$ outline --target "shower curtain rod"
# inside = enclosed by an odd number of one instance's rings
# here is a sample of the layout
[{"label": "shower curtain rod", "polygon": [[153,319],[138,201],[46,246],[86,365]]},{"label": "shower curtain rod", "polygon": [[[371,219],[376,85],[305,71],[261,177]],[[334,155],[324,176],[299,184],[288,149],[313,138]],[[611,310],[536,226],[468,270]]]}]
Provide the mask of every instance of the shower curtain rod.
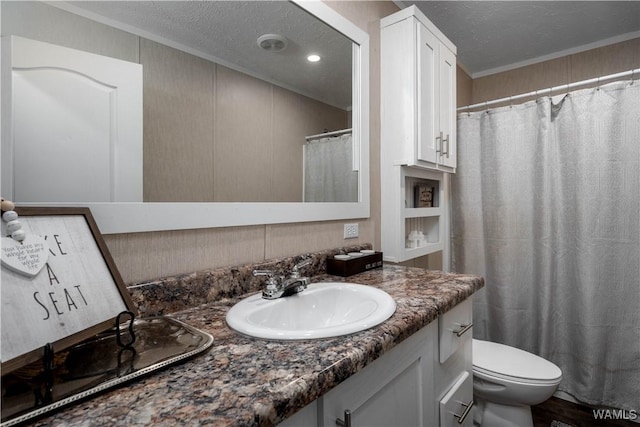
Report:
[{"label": "shower curtain rod", "polygon": [[510,102],[514,100],[535,96],[539,94],[550,93],[561,90],[567,90],[577,87],[595,83],[599,84],[604,81],[625,77],[631,75],[632,77],[636,74],[640,75],[640,68],[638,68],[622,72],[613,74],[572,83],[567,84],[534,91],[527,93],[479,103],[457,108],[457,111],[464,111],[480,107],[486,107],[490,105],[506,102]]},{"label": "shower curtain rod", "polygon": [[348,129],[339,130],[335,131],[318,134],[310,136],[306,136],[305,138],[308,142],[314,139],[318,139],[326,137],[336,136],[344,134],[351,133],[352,132],[352,128],[348,128]]}]

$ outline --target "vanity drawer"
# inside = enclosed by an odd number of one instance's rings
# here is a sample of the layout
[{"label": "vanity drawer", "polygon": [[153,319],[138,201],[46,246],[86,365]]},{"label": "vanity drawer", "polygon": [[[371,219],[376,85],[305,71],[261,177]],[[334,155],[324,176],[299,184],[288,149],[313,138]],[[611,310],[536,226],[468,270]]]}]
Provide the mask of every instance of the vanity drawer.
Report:
[{"label": "vanity drawer", "polygon": [[440,401],[439,407],[440,417],[440,427],[447,427],[472,426],[473,387],[472,380],[472,376],[467,372],[463,372],[453,386]]},{"label": "vanity drawer", "polygon": [[472,334],[472,298],[469,298],[452,309],[441,316],[438,323],[439,331],[439,362],[443,363],[460,348],[466,340],[471,340]]}]

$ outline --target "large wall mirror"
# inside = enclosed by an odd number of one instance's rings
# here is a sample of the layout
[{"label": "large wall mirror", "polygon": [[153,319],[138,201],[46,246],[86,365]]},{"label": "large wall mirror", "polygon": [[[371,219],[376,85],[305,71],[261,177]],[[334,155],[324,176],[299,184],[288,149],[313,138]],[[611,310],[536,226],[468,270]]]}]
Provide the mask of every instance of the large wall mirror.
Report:
[{"label": "large wall mirror", "polygon": [[[360,218],[369,216],[368,35],[322,2],[251,1],[157,2],[139,1],[83,1],[77,2],[44,2],[37,7],[56,9],[57,13],[46,13],[51,28],[68,24],[55,20],[62,12],[101,26],[107,25],[138,37],[137,61],[143,68],[144,122],[140,194],[138,200],[114,198],[91,200],[91,196],[67,200],[38,196],[21,200],[15,181],[18,172],[3,180],[2,194],[23,205],[80,205],[90,207],[103,233],[118,233]],[[38,2],[2,2],[3,35],[32,36],[12,32],[10,20],[26,19],[25,25],[39,25],[38,21],[29,18],[25,4]],[[14,134],[3,130],[3,170],[11,170],[14,147],[7,152],[6,147],[14,143]],[[3,128],[7,122],[7,111],[13,103],[3,94]],[[3,86],[13,70],[3,67]],[[318,54],[320,61],[312,63],[307,57]],[[56,43],[43,37],[39,41]]]}]

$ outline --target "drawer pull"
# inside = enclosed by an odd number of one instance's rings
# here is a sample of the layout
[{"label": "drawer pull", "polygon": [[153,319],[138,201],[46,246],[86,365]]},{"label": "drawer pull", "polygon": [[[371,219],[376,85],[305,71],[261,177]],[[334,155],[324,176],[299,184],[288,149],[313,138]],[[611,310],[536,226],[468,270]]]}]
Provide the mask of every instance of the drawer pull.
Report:
[{"label": "drawer pull", "polygon": [[458,337],[460,337],[470,329],[473,325],[473,323],[470,323],[466,325],[460,325],[461,330],[460,328],[458,331],[451,331]]},{"label": "drawer pull", "polygon": [[349,410],[345,410],[344,413],[344,422],[342,419],[338,418],[336,419],[335,423],[337,426],[344,427],[351,427],[351,411]]},{"label": "drawer pull", "polygon": [[453,414],[456,419],[457,417],[458,423],[458,424],[462,424],[465,420],[466,418],[469,414],[474,404],[474,403],[473,399],[467,404],[461,403],[461,405],[465,407],[465,409],[461,415],[455,414]]}]

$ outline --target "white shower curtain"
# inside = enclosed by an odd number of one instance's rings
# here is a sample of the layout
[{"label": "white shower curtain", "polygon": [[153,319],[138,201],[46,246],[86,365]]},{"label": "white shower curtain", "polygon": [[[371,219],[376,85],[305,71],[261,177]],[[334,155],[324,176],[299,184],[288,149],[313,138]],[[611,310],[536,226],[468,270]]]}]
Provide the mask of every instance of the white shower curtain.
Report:
[{"label": "white shower curtain", "polygon": [[343,135],[318,139],[305,144],[304,155],[304,202],[358,202],[358,172],[353,170],[353,161],[352,134]]},{"label": "white shower curtain", "polygon": [[554,103],[548,98],[516,106],[458,116],[458,173],[452,177],[452,263],[454,271],[480,274],[486,278],[486,286],[474,300],[474,337],[515,346],[545,357],[560,366],[564,378],[558,389],[583,402],[640,412],[640,81],[613,83],[600,88],[577,91]]}]

